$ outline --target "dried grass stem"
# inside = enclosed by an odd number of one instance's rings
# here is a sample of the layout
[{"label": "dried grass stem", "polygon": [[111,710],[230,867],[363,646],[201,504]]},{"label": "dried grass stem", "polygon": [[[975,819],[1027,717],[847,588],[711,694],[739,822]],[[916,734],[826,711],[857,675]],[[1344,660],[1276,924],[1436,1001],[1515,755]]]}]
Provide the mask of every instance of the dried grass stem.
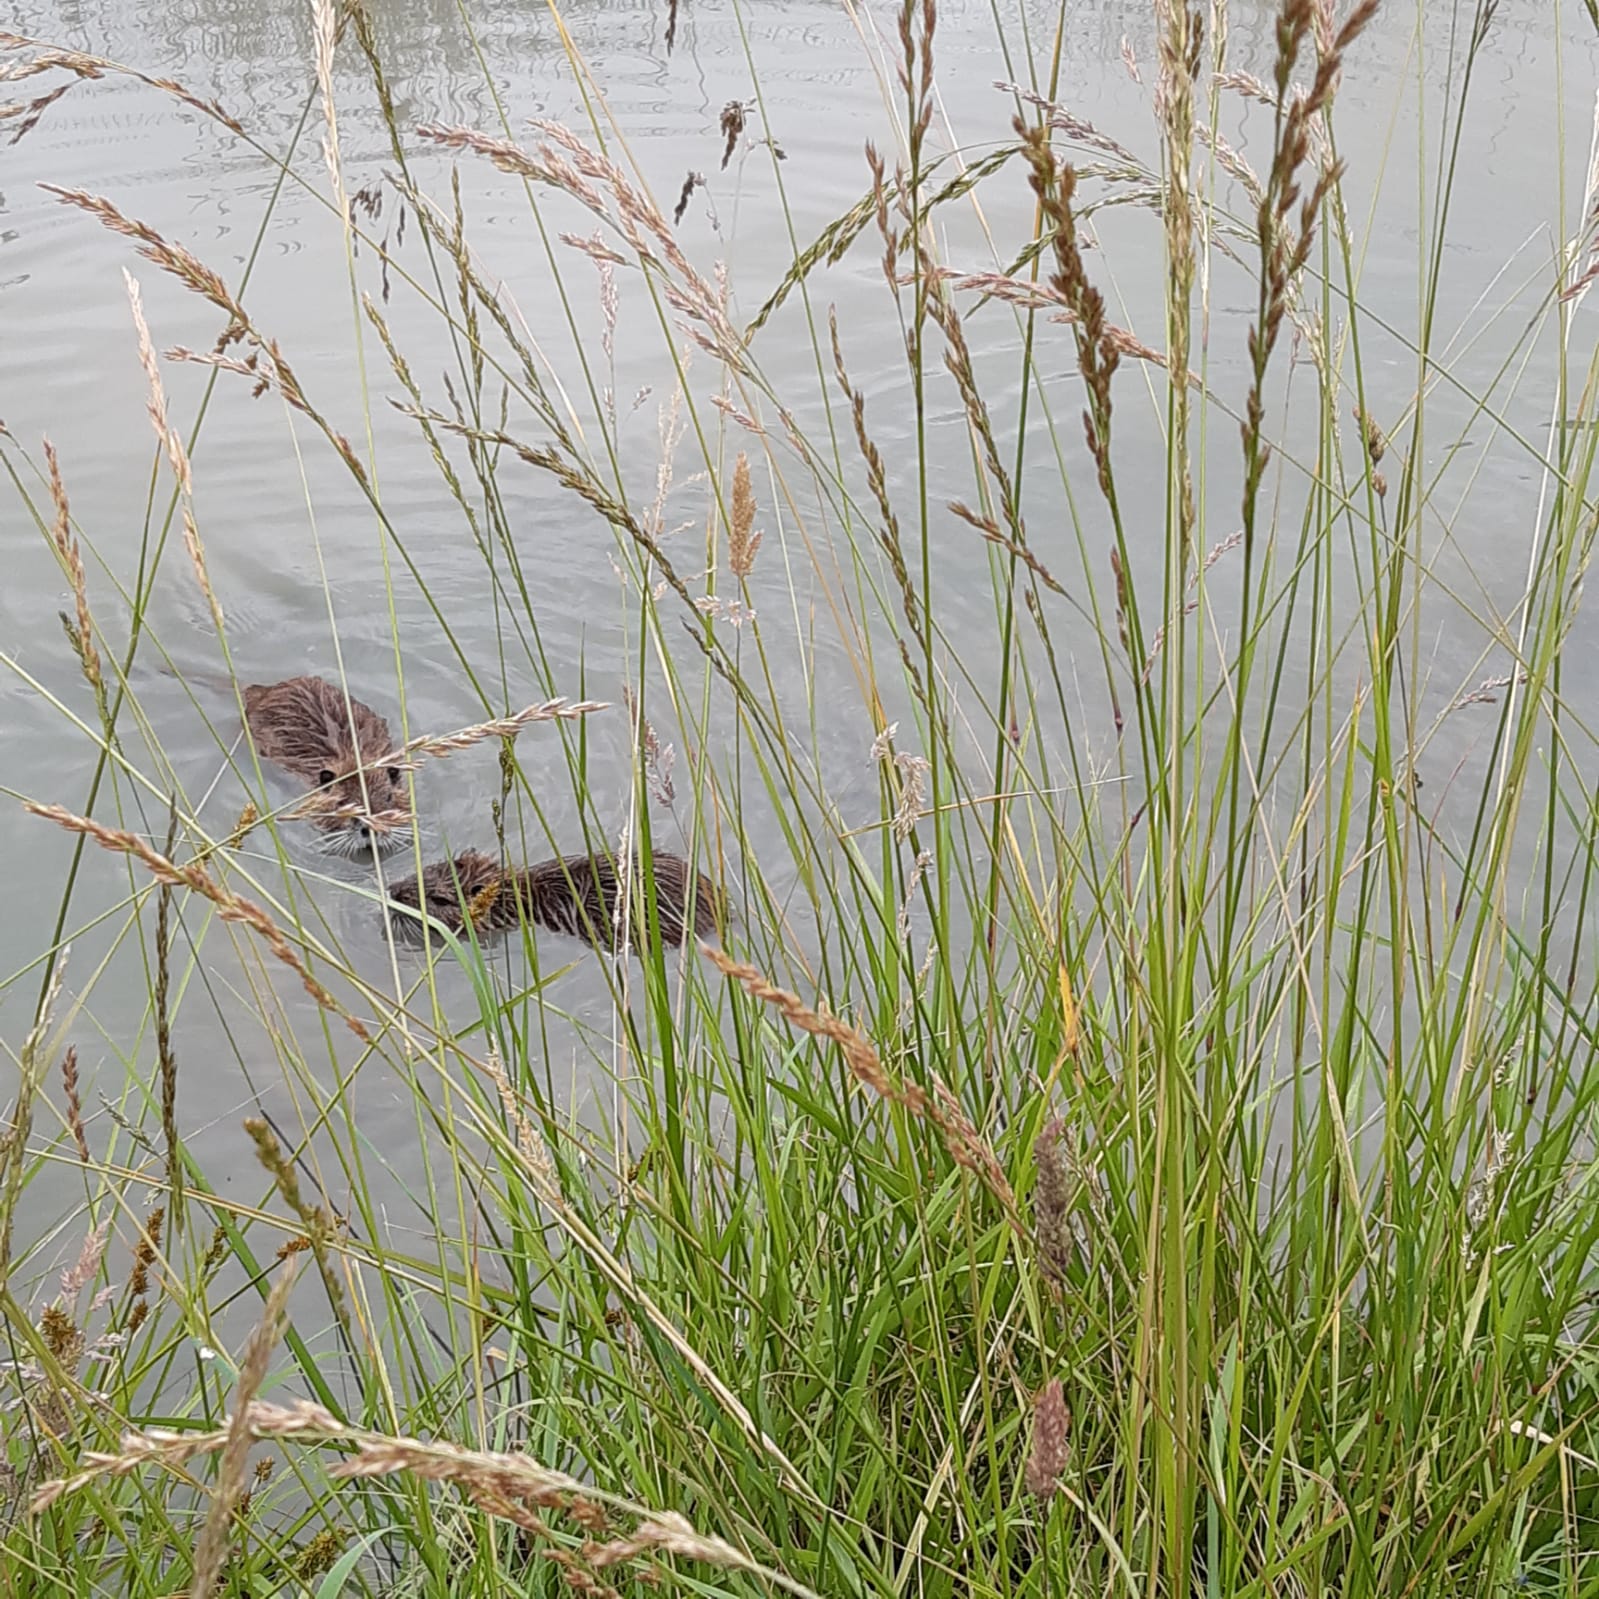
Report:
[{"label": "dried grass stem", "polygon": [[110,852],[134,855],[159,883],[183,886],[213,902],[223,920],[243,924],[262,937],[275,957],[297,974],[309,995],[323,1008],[340,1017],[362,1042],[370,1042],[364,1023],[345,1012],[330,992],[315,978],[264,908],[224,887],[197,865],[175,863],[134,833],[111,828],[59,806],[29,802],[25,807],[29,812],[92,840]]}]

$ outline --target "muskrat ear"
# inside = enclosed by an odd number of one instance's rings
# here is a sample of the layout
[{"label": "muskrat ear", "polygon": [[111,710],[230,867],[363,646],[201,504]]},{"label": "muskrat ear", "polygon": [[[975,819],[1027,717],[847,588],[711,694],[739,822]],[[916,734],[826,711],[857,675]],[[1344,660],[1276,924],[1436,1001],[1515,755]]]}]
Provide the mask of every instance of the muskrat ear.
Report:
[{"label": "muskrat ear", "polygon": [[319,786],[325,786],[330,785],[335,781],[336,775],[332,769],[323,768],[318,775],[318,780]]}]

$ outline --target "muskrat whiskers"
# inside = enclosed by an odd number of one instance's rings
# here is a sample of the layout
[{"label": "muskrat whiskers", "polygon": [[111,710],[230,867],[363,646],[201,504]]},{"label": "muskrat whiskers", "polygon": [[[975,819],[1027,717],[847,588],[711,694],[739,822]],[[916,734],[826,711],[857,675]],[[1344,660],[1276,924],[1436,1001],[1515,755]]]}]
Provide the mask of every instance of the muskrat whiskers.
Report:
[{"label": "muskrat whiskers", "polygon": [[381,854],[388,855],[409,847],[415,836],[414,820],[409,812],[392,808],[373,812],[355,803],[330,803],[331,796],[324,790],[314,790],[277,814],[284,821],[313,823],[317,848],[322,853],[343,859],[361,859],[367,856],[374,844]]},{"label": "muskrat whiskers", "polygon": [[392,855],[409,848],[414,840],[414,830],[406,825],[372,826],[373,818],[367,818],[367,830],[354,826],[318,831],[317,847],[321,853],[340,859],[359,860],[368,858],[374,846],[382,856]]},{"label": "muskrat whiskers", "polygon": [[391,900],[387,907],[387,926],[395,941],[409,948],[423,948],[452,931],[441,921],[424,913],[396,905]]}]

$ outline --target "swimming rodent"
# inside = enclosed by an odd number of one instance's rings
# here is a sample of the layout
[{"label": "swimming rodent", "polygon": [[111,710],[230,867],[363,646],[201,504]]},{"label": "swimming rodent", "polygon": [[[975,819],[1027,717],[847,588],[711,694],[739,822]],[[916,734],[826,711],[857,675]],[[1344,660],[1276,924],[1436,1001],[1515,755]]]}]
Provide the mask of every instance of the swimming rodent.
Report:
[{"label": "swimming rodent", "polygon": [[[575,854],[508,870],[486,853],[470,851],[428,866],[421,876],[422,904],[418,903],[418,879],[414,876],[389,887],[389,897],[395,904],[426,915],[459,935],[469,915],[478,935],[514,930],[523,920],[557,933],[576,937],[598,949],[612,952],[616,948],[619,913],[628,909],[615,861],[602,854]],[[659,930],[664,943],[677,947],[684,942],[692,868],[679,855],[657,852],[651,856]],[[693,874],[693,934],[705,938],[716,930],[720,905],[718,892],[705,874]],[[390,926],[406,942],[421,943],[425,935],[422,923],[413,916],[389,915]],[[633,889],[643,898],[642,862],[634,861]]]},{"label": "swimming rodent", "polygon": [[[313,792],[298,814],[311,821],[330,852],[353,857],[363,854],[374,845],[385,854],[410,844],[414,819],[398,751],[385,718],[320,676],[301,676],[270,684],[242,687],[246,723],[258,755],[302,780]],[[394,756],[394,764],[384,764],[385,756]]]}]

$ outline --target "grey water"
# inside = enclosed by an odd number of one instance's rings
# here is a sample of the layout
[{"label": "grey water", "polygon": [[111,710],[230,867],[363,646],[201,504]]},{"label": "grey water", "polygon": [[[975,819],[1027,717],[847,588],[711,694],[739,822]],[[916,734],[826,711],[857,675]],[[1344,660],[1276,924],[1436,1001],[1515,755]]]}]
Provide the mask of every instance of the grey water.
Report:
[{"label": "grey water", "polygon": [[[502,682],[502,626],[486,564],[414,424],[387,403],[400,389],[352,299],[345,237],[329,207],[309,8],[188,0],[169,6],[17,0],[10,27],[39,41],[122,62],[221,104],[247,128],[247,141],[161,90],[119,75],[74,86],[0,161],[0,455],[41,506],[40,440],[52,440],[87,554],[90,600],[113,645],[121,644],[151,499],[165,507],[122,270],[138,278],[156,347],[210,348],[219,316],[41,183],[103,195],[237,284],[317,405],[373,464],[385,511],[428,591],[405,571],[350,474],[304,418],[224,372],[193,446],[195,510],[235,664],[247,679],[344,669],[357,692],[412,731],[444,732],[485,717],[474,675],[503,712],[555,692],[616,702],[646,657],[608,527],[546,475],[505,461],[498,478],[550,671],[544,682],[514,650]],[[1424,475],[1433,486],[1420,669],[1432,713],[1504,666],[1547,486],[1539,460],[1554,416],[1557,348],[1549,298],[1560,241],[1578,227],[1596,84],[1595,48],[1578,8],[1505,0],[1481,56],[1457,147],[1450,121],[1470,6],[1386,5],[1347,63],[1336,115],[1367,341],[1361,353],[1370,411],[1397,419],[1411,402],[1438,164],[1456,163],[1436,307]],[[516,179],[415,136],[428,122],[532,138],[529,116],[587,130],[597,87],[610,139],[669,212],[690,172],[703,174],[676,228],[684,253],[709,277],[724,273],[735,323],[749,320],[804,247],[869,188],[864,142],[897,149],[896,9],[823,0],[683,0],[671,51],[665,5],[592,0],[558,9],[484,0],[469,12],[428,0],[385,0],[371,8],[412,176],[443,207],[458,176],[469,241],[583,427],[588,404],[572,327],[593,356],[603,326],[600,276],[575,252],[562,262],[573,322],[552,287],[545,241]],[[45,535],[11,489],[0,500],[0,829],[7,914],[0,916],[0,1039],[14,1056],[30,1024],[73,844],[19,799],[84,808],[94,763],[93,708],[56,618],[72,601]],[[1153,8],[1145,4],[943,1],[933,147],[972,162],[1007,138],[1016,100],[998,85],[1042,74],[1063,15],[1057,102],[1159,170]],[[318,1025],[292,977],[237,958],[213,925],[179,996],[180,1126],[199,1159],[246,1204],[264,1189],[238,1122],[264,1108],[293,1131],[310,1113],[294,1030]],[[223,662],[175,532],[147,613],[126,761],[97,814],[160,839],[175,786],[215,837],[226,836],[246,796],[227,759],[238,729],[228,698],[203,686]],[[776,694],[814,734],[812,761],[843,828],[878,819],[871,725],[795,524],[759,478],[766,543],[751,587],[780,672]],[[80,1053],[93,1138],[111,1136],[102,1093],[139,1121],[154,1059],[145,958],[129,924],[138,873],[90,848],[66,920],[74,941],[61,1009]],[[912,495],[916,449],[902,343],[873,231],[807,285],[817,329],[832,307],[897,495]],[[638,277],[622,271],[608,376],[629,492],[650,502],[678,368]],[[1091,267],[1119,324],[1163,345],[1159,218],[1124,206],[1097,214]],[[547,1070],[579,1095],[593,1050],[614,1047],[612,984],[576,946],[548,954]],[[371,902],[331,865],[296,852],[288,875],[265,844],[244,857],[273,896],[308,894],[327,934],[378,987],[393,985]],[[1119,378],[1117,436],[1125,517],[1151,563],[1159,561],[1165,482],[1135,463],[1164,457],[1162,386],[1130,363]],[[935,586],[942,623],[979,684],[995,647],[988,547],[967,528],[939,522]],[[375,1062],[347,1086],[360,1136],[398,1195],[421,1188],[429,1157],[410,1084]],[[809,437],[845,415],[797,299],[758,336],[760,368]],[[485,846],[500,773],[486,747],[428,767],[418,789],[429,847]],[[1032,225],[1027,188],[1013,175],[946,213],[939,249],[961,271],[1002,270]],[[353,44],[343,43],[333,70],[344,182],[355,193],[394,168],[388,134]],[[1205,284],[1201,350],[1212,390],[1240,401],[1253,275],[1218,258]],[[435,406],[453,353],[440,321],[365,251],[355,265]],[[1429,756],[1443,830],[1470,828],[1471,775],[1485,769],[1487,720],[1459,716]],[[997,307],[971,319],[967,332],[1001,438],[1015,438],[1019,325]],[[1084,517],[1095,516],[1068,331],[1047,326],[1038,354]],[[632,743],[618,710],[587,727],[589,799],[612,837],[628,818]],[[517,744],[556,845],[576,846],[582,823],[558,735],[535,726]],[[691,440],[680,448],[664,521],[679,570],[702,565],[706,496]],[[1071,588],[1084,575],[1056,474],[1026,506],[1033,545]],[[1215,411],[1203,510],[1215,542],[1233,530],[1239,488],[1235,420]],[[928,448],[953,497],[971,495],[966,418],[947,385],[931,401]],[[31,1227],[70,1255],[83,1189],[67,1161],[30,1191]],[[1273,50],[1273,7],[1230,6],[1229,63],[1265,76]],[[1266,114],[1223,90],[1220,128],[1246,158],[1264,159]],[[187,435],[199,410],[206,371],[163,362],[172,416]],[[1102,678],[1097,640],[1065,619],[1066,673]],[[758,89],[759,107],[725,167],[719,116]],[[776,821],[751,807],[749,850],[785,858]],[[1594,679],[1599,644],[1581,632],[1570,641],[1571,682]],[[460,975],[440,968],[445,1008],[470,1021],[473,999]],[[653,826],[666,844],[682,837],[682,808],[663,807]],[[415,230],[395,259],[430,284]],[[1110,739],[1104,705],[1083,709],[1084,738]],[[156,668],[163,653],[199,681],[194,696]],[[586,236],[592,221],[550,202],[556,225]],[[392,192],[370,229],[393,238],[399,209]],[[1036,405],[1028,414],[1032,457],[1050,454]],[[22,101],[54,78],[5,85]],[[716,387],[702,354],[688,381]],[[335,1206],[345,1174],[320,1172]]]}]

